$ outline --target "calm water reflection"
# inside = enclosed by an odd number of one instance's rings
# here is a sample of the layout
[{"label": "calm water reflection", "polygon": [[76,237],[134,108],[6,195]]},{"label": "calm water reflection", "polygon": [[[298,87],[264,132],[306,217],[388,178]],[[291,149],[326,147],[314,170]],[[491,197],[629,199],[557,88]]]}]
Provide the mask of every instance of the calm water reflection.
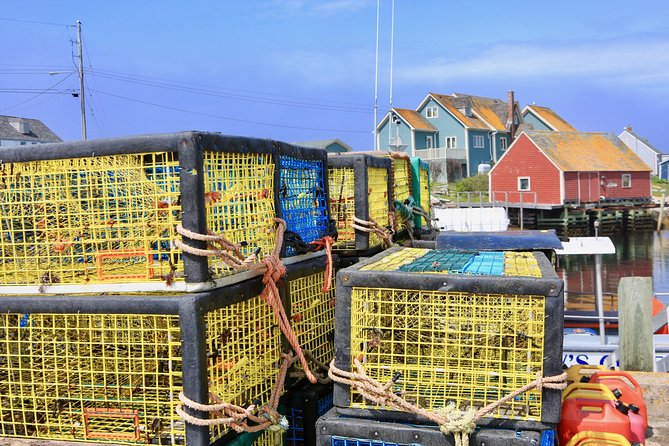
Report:
[{"label": "calm water reflection", "polygon": [[[652,277],[654,291],[658,293],[669,293],[669,229],[660,233],[654,232],[641,232],[611,237],[616,249],[616,254],[604,255],[602,268],[603,280],[603,288],[605,293],[616,293],[620,278],[630,276]],[[590,256],[560,256],[559,261],[558,273],[562,278],[566,274],[568,292],[575,292],[592,293],[594,289],[594,258]],[[669,299],[667,295],[664,300]]]}]

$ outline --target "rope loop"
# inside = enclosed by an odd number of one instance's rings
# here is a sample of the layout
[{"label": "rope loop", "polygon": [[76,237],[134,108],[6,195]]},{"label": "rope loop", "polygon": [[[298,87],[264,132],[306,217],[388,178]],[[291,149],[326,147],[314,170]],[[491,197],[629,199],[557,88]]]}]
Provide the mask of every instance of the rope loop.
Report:
[{"label": "rope loop", "polygon": [[391,247],[393,243],[392,240],[392,233],[378,224],[371,216],[369,221],[363,220],[356,217],[352,215],[352,221],[351,226],[353,229],[368,233],[373,233],[380,237],[383,241],[387,247]]},{"label": "rope loop", "polygon": [[[209,397],[215,404],[200,404],[187,397],[182,391],[178,397],[181,403],[175,409],[178,415],[186,422],[193,425],[210,427],[220,425],[226,425],[237,432],[257,432],[264,430],[282,432],[288,429],[288,422],[286,418],[277,412],[280,397],[283,390],[288,369],[294,361],[293,354],[283,354],[283,361],[271,393],[269,404],[258,407],[252,404],[245,408],[231,403],[224,402],[214,393],[210,392]],[[183,407],[207,413],[215,416],[206,419],[198,418],[187,413]]]},{"label": "rope loop", "polygon": [[475,430],[477,421],[506,402],[525,392],[535,388],[539,390],[546,388],[561,390],[566,388],[567,373],[549,377],[542,377],[539,373],[535,380],[477,411],[472,408],[465,411],[459,411],[453,402],[441,410],[432,411],[416,406],[392,391],[392,386],[399,378],[401,374],[396,374],[386,385],[369,377],[366,373],[359,358],[354,358],[355,371],[345,371],[335,367],[335,359],[330,363],[328,375],[332,380],[352,387],[365,398],[380,406],[384,406],[394,409],[421,416],[433,422],[439,426],[441,432],[447,435],[453,433],[456,446],[467,446],[469,442],[469,435]]}]

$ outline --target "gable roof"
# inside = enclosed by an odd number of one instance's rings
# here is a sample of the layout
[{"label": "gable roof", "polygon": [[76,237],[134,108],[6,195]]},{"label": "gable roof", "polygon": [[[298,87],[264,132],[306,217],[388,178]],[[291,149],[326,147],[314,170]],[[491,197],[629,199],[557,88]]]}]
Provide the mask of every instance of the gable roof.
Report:
[{"label": "gable roof", "polygon": [[293,144],[309,148],[327,149],[330,145],[334,144],[338,144],[345,148],[349,152],[353,151],[351,147],[339,139],[335,138],[333,139],[321,140],[307,141],[297,142],[293,143]]},{"label": "gable roof", "polygon": [[416,130],[433,131],[437,131],[436,127],[435,127],[424,117],[416,111],[408,109],[393,108],[393,111],[397,114],[411,127]]},{"label": "gable roof", "polygon": [[[0,115],[0,139],[41,142],[62,142],[62,139],[53,132],[39,120],[35,119],[10,116]],[[22,133],[16,126],[18,121],[27,124],[28,133]]]},{"label": "gable roof", "polygon": [[651,144],[648,140],[639,136],[630,129],[632,128],[626,128],[619,136],[624,135],[622,134],[627,133],[631,135],[632,137],[641,142],[645,145],[651,150],[658,154],[663,154],[663,152],[658,149]]},{"label": "gable roof", "polygon": [[562,172],[575,171],[640,171],[651,172],[650,168],[613,133],[588,133],[541,131],[525,131],[524,133]]},{"label": "gable roof", "polygon": [[562,132],[576,132],[578,131],[550,108],[534,105],[527,105],[522,112],[523,116],[528,112],[530,112],[555,131]]}]

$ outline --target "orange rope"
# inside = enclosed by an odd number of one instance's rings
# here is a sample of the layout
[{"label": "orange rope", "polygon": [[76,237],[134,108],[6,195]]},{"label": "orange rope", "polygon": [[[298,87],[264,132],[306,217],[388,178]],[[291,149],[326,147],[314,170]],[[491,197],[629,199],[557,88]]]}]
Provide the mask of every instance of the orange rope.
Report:
[{"label": "orange rope", "polygon": [[325,277],[322,292],[325,293],[329,292],[331,289],[333,274],[333,268],[332,247],[334,240],[331,236],[327,236],[320,239],[311,242],[311,244],[316,246],[316,251],[323,249],[325,250],[327,260],[326,262]]}]

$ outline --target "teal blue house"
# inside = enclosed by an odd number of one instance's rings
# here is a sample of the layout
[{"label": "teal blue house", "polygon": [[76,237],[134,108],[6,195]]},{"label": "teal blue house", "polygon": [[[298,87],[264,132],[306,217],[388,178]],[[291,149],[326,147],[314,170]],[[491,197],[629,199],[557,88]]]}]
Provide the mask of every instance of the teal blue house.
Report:
[{"label": "teal blue house", "polygon": [[440,171],[447,172],[450,180],[476,175],[480,165],[493,165],[503,154],[512,142],[516,130],[522,123],[522,116],[517,104],[513,98],[513,92],[509,92],[509,98],[507,102],[501,100],[456,93],[449,95],[429,93],[415,110],[394,108],[385,116],[377,126],[377,145],[380,150],[404,151],[413,156],[417,156],[431,163],[433,172],[435,165],[441,164]]}]

